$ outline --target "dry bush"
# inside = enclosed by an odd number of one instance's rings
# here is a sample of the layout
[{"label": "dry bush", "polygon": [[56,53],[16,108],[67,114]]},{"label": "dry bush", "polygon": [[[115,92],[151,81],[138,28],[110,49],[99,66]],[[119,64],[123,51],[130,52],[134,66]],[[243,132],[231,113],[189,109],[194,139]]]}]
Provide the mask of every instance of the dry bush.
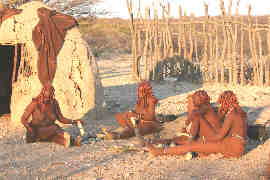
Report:
[{"label": "dry bush", "polygon": [[127,20],[117,19],[88,19],[82,18],[84,19],[79,19],[80,29],[81,33],[83,34],[84,38],[89,44],[95,56],[100,56],[104,55],[108,53],[130,53],[130,49],[131,47],[130,43],[131,41],[131,37],[129,28]]}]

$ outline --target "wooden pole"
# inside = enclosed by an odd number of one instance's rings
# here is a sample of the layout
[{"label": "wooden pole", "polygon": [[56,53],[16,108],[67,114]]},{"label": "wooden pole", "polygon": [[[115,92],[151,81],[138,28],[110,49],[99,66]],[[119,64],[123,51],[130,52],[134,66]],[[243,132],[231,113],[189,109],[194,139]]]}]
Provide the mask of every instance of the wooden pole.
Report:
[{"label": "wooden pole", "polygon": [[158,26],[158,11],[159,10],[155,9],[154,14],[154,65],[152,67],[153,77],[152,75],[152,80],[156,80],[157,76],[156,78],[156,68],[159,58],[159,53],[158,38],[158,31],[159,33]]},{"label": "wooden pole", "polygon": [[258,85],[260,85],[260,73],[259,75],[260,71],[259,68],[258,64],[259,65],[258,61],[259,61],[258,53],[257,52],[257,47],[256,42],[257,40],[256,33],[257,35],[256,30],[258,26],[257,19],[256,21],[255,26],[255,30],[253,27],[252,40],[253,45],[254,59],[255,60],[254,65],[255,67],[254,68],[256,76],[256,80],[255,84]]},{"label": "wooden pole", "polygon": [[179,33],[178,38],[178,55],[181,56],[182,56],[182,27],[181,22],[183,18],[182,17],[182,9],[180,5],[179,6],[179,20],[178,29]]},{"label": "wooden pole", "polygon": [[145,35],[146,37],[144,47],[143,57],[144,61],[144,80],[149,80],[147,76],[148,76],[148,58],[149,60],[148,56],[149,48],[150,30],[151,32],[150,25],[150,9],[148,6],[145,10],[145,20],[147,21],[146,25],[147,24]]},{"label": "wooden pole", "polygon": [[252,55],[253,69],[253,78],[254,84],[258,84],[257,68],[256,67],[256,53],[255,48],[253,43],[254,37],[253,27],[251,19],[251,5],[249,5],[248,16],[248,20],[249,28],[248,26],[249,42],[250,50]]},{"label": "wooden pole", "polygon": [[259,76],[259,86],[263,86],[264,84],[264,64],[262,52],[262,41],[260,32],[256,32],[257,37],[258,41],[259,52],[258,59],[259,62],[257,62],[258,69],[259,73],[258,72]]},{"label": "wooden pole", "polygon": [[[243,28],[243,25],[241,25],[241,32],[240,47],[240,58],[241,64],[240,79],[240,84],[243,86],[245,83],[245,77],[244,72],[245,74],[244,61],[244,32],[245,32]],[[244,22],[244,18],[242,17],[241,16],[241,20],[242,24]]]},{"label": "wooden pole", "polygon": [[207,32],[208,16],[209,18],[208,13],[208,6],[207,4],[203,4],[205,5],[205,22],[203,23],[203,27],[204,41],[205,39],[204,44],[204,53],[203,57],[204,71],[204,79],[206,82],[210,81],[209,74],[209,64],[208,60],[209,62],[208,49],[208,37]]},{"label": "wooden pole", "polygon": [[218,28],[218,24],[216,24],[215,27],[215,36],[216,34],[215,38],[215,42],[216,46],[214,47],[216,47],[215,52],[215,62],[216,66],[215,75],[215,82],[218,83],[219,81],[219,56],[220,58],[219,51],[219,41],[218,36],[219,38]]},{"label": "wooden pole", "polygon": [[[183,31],[183,37],[182,35],[183,38],[183,42],[182,40],[183,43],[184,57],[185,60],[187,57],[187,51],[186,36],[186,26],[184,23],[183,26],[182,25],[183,29],[182,33]],[[184,12],[184,15],[183,22],[186,22],[186,12]]]},{"label": "wooden pole", "polygon": [[12,86],[14,82],[15,82],[16,76],[16,71],[18,56],[18,46],[16,43],[15,48],[14,58],[13,65],[12,80]]},{"label": "wooden pole", "polygon": [[139,80],[139,72],[137,67],[138,63],[137,52],[136,39],[137,41],[136,23],[134,23],[133,9],[132,0],[126,0],[128,11],[129,11],[130,19],[129,25],[130,27],[132,38],[132,57],[133,61],[132,66],[132,75],[135,80]]},{"label": "wooden pole", "polygon": [[233,63],[233,82],[235,85],[238,84],[238,71],[237,56],[238,52],[237,54],[237,50],[238,34],[238,24],[236,23],[234,24],[235,26],[233,40],[233,57],[232,57],[234,65]]},{"label": "wooden pole", "polygon": [[190,19],[190,26],[189,35],[190,47],[189,58],[190,62],[192,62],[193,52],[194,47],[192,46],[194,46],[192,33],[193,33],[193,24],[194,14],[191,14]]},{"label": "wooden pole", "polygon": [[223,39],[224,41],[222,54],[221,63],[221,83],[225,83],[225,72],[224,59],[226,51],[228,41],[227,43],[227,36],[225,24],[225,15],[226,17],[225,11],[224,4],[223,0],[220,0],[221,3],[220,4],[222,13],[223,25]]},{"label": "wooden pole", "polygon": [[[265,72],[266,70],[265,75],[265,82],[266,80],[265,84],[267,87],[270,86],[270,62],[269,64],[270,59],[269,58],[266,60],[266,63]],[[268,52],[268,58],[270,55],[270,17],[268,17],[268,25],[267,40],[267,44],[268,50],[267,48]]]}]

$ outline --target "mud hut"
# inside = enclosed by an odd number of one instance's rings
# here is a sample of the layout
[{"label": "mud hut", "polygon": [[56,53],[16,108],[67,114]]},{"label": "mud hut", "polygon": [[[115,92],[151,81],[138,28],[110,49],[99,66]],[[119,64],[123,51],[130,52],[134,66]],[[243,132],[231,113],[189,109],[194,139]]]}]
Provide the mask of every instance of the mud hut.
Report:
[{"label": "mud hut", "polygon": [[[101,109],[101,105],[103,102],[103,89],[98,74],[98,68],[96,63],[91,60],[91,52],[87,43],[83,40],[78,28],[78,25],[75,19],[54,11],[41,2],[34,1],[25,4],[18,8],[5,12],[0,13],[0,52],[1,56],[0,65],[0,114],[11,112],[11,122],[15,124],[19,124],[21,116],[30,101],[40,93],[44,79],[51,82],[55,88],[55,96],[61,107],[64,116],[71,118],[80,118],[84,117],[89,119],[96,118]],[[43,29],[45,23],[50,23],[57,27],[54,35],[49,31],[56,27],[50,27]],[[58,28],[58,22],[62,28],[62,33]],[[74,22],[69,27],[69,21]],[[50,63],[50,57],[54,57]],[[62,38],[62,42],[57,40]]]}]

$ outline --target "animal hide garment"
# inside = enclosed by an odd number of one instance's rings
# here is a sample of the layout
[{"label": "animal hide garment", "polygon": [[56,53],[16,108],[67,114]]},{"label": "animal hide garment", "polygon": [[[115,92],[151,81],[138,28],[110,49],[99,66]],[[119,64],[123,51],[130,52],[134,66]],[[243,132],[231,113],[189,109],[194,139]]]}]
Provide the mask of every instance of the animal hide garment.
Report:
[{"label": "animal hide garment", "polygon": [[40,80],[43,85],[47,83],[52,83],[56,71],[57,65],[57,61],[56,63],[57,56],[63,45],[66,33],[66,31],[73,27],[78,25],[76,19],[71,16],[60,13],[53,10],[47,9],[43,7],[38,9],[38,17],[40,18],[39,22],[36,26],[32,32],[32,38],[34,42],[35,46],[39,53],[38,64],[38,76]]}]

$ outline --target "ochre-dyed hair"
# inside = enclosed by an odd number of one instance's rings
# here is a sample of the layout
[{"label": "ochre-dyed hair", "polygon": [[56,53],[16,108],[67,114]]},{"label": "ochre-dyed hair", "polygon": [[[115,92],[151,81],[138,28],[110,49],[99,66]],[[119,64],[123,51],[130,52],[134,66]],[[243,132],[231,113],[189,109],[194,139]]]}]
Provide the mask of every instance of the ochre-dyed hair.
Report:
[{"label": "ochre-dyed hair", "polygon": [[152,89],[151,85],[148,81],[145,81],[141,82],[138,86],[137,92],[138,98],[137,102],[136,103],[136,104],[141,105],[141,104],[145,107],[149,106],[148,105],[148,101],[149,97],[150,97],[154,96],[152,94]]},{"label": "ochre-dyed hair", "polygon": [[[47,83],[49,84],[45,84],[40,93],[35,99],[35,101],[36,99],[41,106],[42,111],[43,110],[45,109],[45,105],[48,104],[53,104],[55,99],[54,93],[55,89],[54,88],[51,84]],[[49,98],[49,102],[45,102],[45,93],[46,91],[50,91],[51,93]]]},{"label": "ochre-dyed hair", "polygon": [[228,112],[231,108],[234,108],[239,109],[240,107],[236,96],[232,91],[228,90],[229,91],[225,91],[219,96],[218,101],[219,105],[220,105],[219,109],[219,113],[224,114]]},{"label": "ochre-dyed hair", "polygon": [[192,98],[194,106],[200,107],[202,105],[206,104],[210,104],[210,98],[207,93],[207,92],[203,90],[199,90],[195,92],[192,96]]}]

